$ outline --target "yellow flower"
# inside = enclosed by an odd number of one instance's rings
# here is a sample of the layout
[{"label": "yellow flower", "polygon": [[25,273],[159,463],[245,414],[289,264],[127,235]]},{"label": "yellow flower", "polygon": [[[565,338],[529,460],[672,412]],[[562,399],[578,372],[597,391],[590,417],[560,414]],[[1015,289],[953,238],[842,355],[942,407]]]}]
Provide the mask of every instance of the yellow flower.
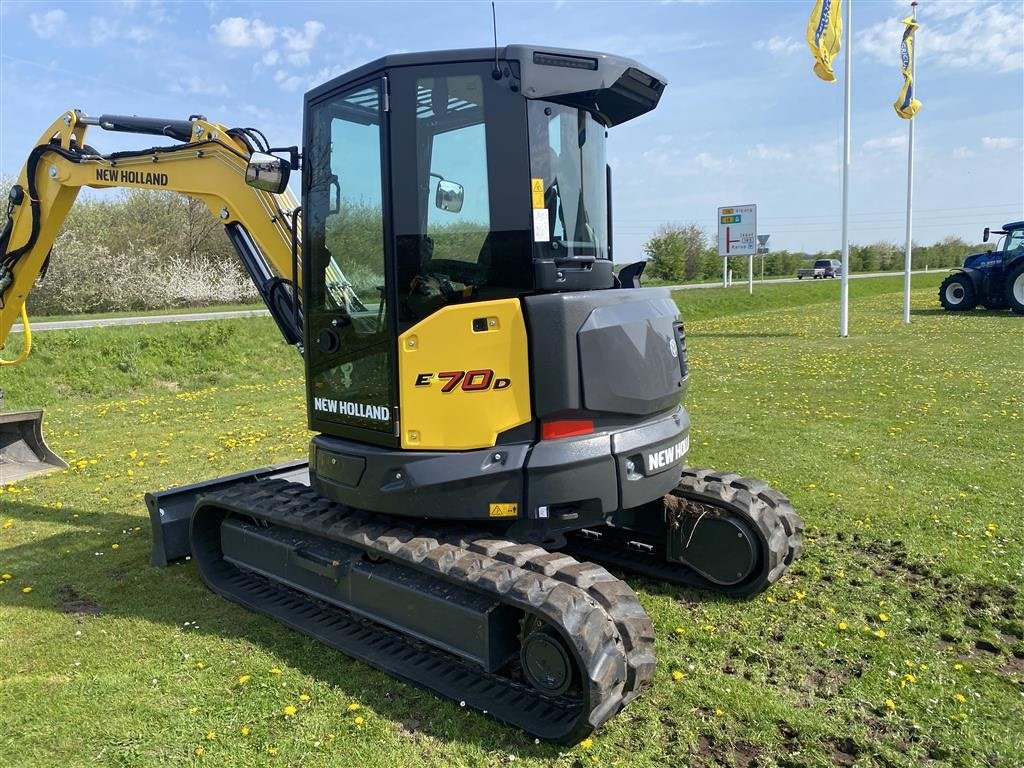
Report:
[{"label": "yellow flower", "polygon": [[202,661],[197,661],[195,665],[197,669],[201,669],[205,668],[205,663]]},{"label": "yellow flower", "polygon": [[268,754],[272,755],[272,756],[277,754],[279,750],[275,747],[268,747],[267,752],[268,750]]},{"label": "yellow flower", "polygon": [[298,697],[300,701],[306,702],[310,700],[310,696],[306,694],[302,694]]},{"label": "yellow flower", "polygon": [[588,749],[592,748],[593,744],[593,738],[586,738],[578,744],[583,749]]},{"label": "yellow flower", "polygon": [[889,621],[890,617],[888,614],[884,613],[879,613],[878,617],[880,621],[885,622]]},{"label": "yellow flower", "polygon": [[801,600],[805,599],[806,595],[806,593],[802,591],[796,589],[795,594],[797,600]]},{"label": "yellow flower", "polygon": [[838,626],[839,630],[844,631],[848,629],[848,624],[844,621],[839,621]]},{"label": "yellow flower", "polygon": [[[685,628],[681,627],[676,627],[675,629],[675,633],[678,634],[682,634],[686,632]],[[10,577],[5,575],[4,578],[9,579]]]},{"label": "yellow flower", "polygon": [[214,740],[218,737],[217,736],[216,732],[212,731],[208,732],[207,731],[206,737],[205,735],[206,740]]},{"label": "yellow flower", "polygon": [[22,593],[27,594],[31,593],[33,589],[32,587],[25,587],[22,589]]},{"label": "yellow flower", "polygon": [[115,543],[111,545],[111,549],[115,550],[119,548],[119,544],[117,543]]},{"label": "yellow flower", "polygon": [[677,670],[673,670],[671,674],[673,680],[678,681],[683,679],[684,675],[681,671]]},{"label": "yellow flower", "polygon": [[958,702],[962,703],[966,702],[966,697],[959,693],[955,693],[953,697]]},{"label": "yellow flower", "polygon": [[245,674],[247,675],[243,675],[238,678],[238,682],[241,686],[245,684],[251,679],[251,675]]},{"label": "yellow flower", "polygon": [[4,523],[2,527],[4,529],[8,529],[12,527],[14,523],[14,519],[12,518],[8,518]]},{"label": "yellow flower", "polygon": [[3,573],[5,574],[0,575],[0,579],[1,578],[8,581],[12,579],[13,577],[12,575],[8,573]]},{"label": "yellow flower", "polygon": [[353,702],[348,705],[347,709],[349,712],[353,712],[357,711],[361,708],[360,704]]},{"label": "yellow flower", "polygon": [[355,724],[358,725],[362,725],[365,721],[363,717],[361,716],[357,716],[354,720]]},{"label": "yellow flower", "polygon": [[896,709],[896,703],[891,699],[886,699],[885,704],[886,708],[892,711]]},{"label": "yellow flower", "polygon": [[719,708],[715,708],[714,712],[716,716],[720,716],[724,715],[724,710],[723,710]]},{"label": "yellow flower", "polygon": [[295,715],[297,711],[296,707],[292,705],[288,705],[283,708],[283,713],[286,717],[290,717]]},{"label": "yellow flower", "polygon": [[199,746],[195,748],[195,753],[198,757],[203,755],[205,751],[203,747]]},{"label": "yellow flower", "polygon": [[954,665],[954,669],[957,670],[962,670],[963,668],[963,664],[959,663],[955,663]]},{"label": "yellow flower", "polygon": [[879,638],[885,638],[886,636],[886,632],[882,629],[878,629],[873,632],[874,635]]},{"label": "yellow flower", "polygon": [[250,727],[246,725],[247,726],[242,726],[240,730],[242,736],[247,736],[249,735],[251,731]]},{"label": "yellow flower", "polygon": [[278,668],[275,667],[270,670],[271,674],[278,675],[282,674],[282,670]]},{"label": "yellow flower", "polygon": [[332,741],[336,738],[336,734],[332,733],[328,733],[327,735],[327,739],[328,741]]}]

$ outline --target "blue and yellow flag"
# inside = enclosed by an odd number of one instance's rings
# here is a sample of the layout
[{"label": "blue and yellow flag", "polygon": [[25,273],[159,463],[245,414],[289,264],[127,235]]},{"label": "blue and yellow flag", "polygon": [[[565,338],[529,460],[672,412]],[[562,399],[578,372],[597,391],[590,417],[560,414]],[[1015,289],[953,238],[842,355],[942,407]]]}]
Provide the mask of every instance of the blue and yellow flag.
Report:
[{"label": "blue and yellow flag", "polygon": [[816,75],[825,81],[832,82],[836,80],[831,64],[832,60],[839,53],[842,30],[842,0],[817,0],[808,22],[807,31],[807,40],[816,61],[813,69]]},{"label": "blue and yellow flag", "polygon": [[898,99],[893,106],[900,117],[906,119],[912,119],[921,107],[921,102],[914,97],[913,71],[914,67],[914,34],[919,25],[914,18],[909,17],[902,20],[906,27],[902,38],[900,52],[904,83]]}]

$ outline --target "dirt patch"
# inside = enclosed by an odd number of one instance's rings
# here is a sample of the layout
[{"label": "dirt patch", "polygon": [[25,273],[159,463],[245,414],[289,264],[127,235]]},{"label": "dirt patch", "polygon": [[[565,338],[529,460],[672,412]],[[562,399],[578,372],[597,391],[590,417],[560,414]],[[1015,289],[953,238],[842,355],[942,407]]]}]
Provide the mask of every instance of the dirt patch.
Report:
[{"label": "dirt patch", "polygon": [[102,615],[105,609],[91,597],[79,591],[72,586],[67,584],[58,586],[56,592],[59,608],[62,612],[73,614],[77,616],[92,615]]},{"label": "dirt patch", "polygon": [[851,738],[847,737],[836,741],[831,744],[832,752],[831,756],[833,765],[840,766],[852,766],[861,750]]}]

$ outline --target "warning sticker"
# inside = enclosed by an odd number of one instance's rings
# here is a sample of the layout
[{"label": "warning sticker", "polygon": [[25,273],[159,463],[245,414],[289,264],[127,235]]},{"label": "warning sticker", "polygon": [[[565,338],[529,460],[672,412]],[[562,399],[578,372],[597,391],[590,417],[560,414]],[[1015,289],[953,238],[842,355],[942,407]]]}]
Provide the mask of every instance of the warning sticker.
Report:
[{"label": "warning sticker", "polygon": [[548,211],[542,208],[533,210],[533,236],[535,242],[550,242],[549,221]]},{"label": "warning sticker", "polygon": [[531,180],[532,196],[532,207],[535,209],[541,209],[545,207],[544,202],[544,182],[542,178],[534,178]]},{"label": "warning sticker", "polygon": [[514,517],[518,516],[518,503],[491,503],[489,506],[489,516],[493,518]]}]

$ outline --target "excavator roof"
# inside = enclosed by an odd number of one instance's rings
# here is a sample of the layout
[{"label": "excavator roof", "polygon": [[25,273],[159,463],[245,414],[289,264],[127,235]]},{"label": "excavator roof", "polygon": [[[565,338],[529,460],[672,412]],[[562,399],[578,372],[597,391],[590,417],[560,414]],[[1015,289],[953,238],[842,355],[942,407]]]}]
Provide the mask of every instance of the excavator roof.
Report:
[{"label": "excavator roof", "polygon": [[512,60],[519,62],[519,88],[526,97],[532,99],[546,99],[587,109],[601,116],[606,125],[613,126],[655,109],[667,82],[663,76],[631,59],[599,52],[524,45],[509,45],[502,48],[459,49],[387,55],[343,74],[307,92],[306,99],[307,104],[350,83],[355,83],[382,71],[394,68],[479,61]]}]

